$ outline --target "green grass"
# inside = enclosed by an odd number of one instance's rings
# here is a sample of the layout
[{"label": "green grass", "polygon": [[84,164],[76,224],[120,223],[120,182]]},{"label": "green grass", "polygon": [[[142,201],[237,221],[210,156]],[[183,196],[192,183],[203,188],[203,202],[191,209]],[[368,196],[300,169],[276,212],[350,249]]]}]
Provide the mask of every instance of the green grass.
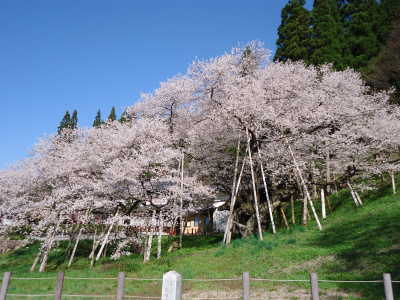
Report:
[{"label": "green grass", "polygon": [[[126,278],[148,278],[161,279],[164,273],[174,270],[183,274],[184,279],[207,279],[240,278],[243,271],[250,271],[250,278],[293,279],[301,279],[308,280],[311,272],[318,273],[319,279],[332,280],[382,280],[382,273],[391,273],[392,280],[400,281],[400,196],[392,194],[390,182],[379,183],[379,190],[361,195],[364,205],[356,208],[348,190],[341,190],[338,196],[331,194],[330,199],[334,211],[328,215],[326,220],[321,220],[323,231],[319,232],[312,215],[307,227],[291,225],[290,229],[280,229],[276,235],[265,231],[262,242],[255,236],[245,240],[236,237],[229,246],[220,247],[222,236],[184,236],[184,249],[167,254],[167,238],[163,239],[163,252],[161,261],[155,258],[156,247],[153,248],[152,259],[146,264],[142,263],[143,257],[135,254],[115,261],[104,257],[90,270],[90,262],[87,258],[91,249],[91,241],[83,241],[78,248],[75,260],[71,268],[67,270],[67,262],[60,264],[67,244],[63,242],[51,252],[46,273],[28,272],[39,248],[38,243],[0,256],[0,277],[4,271],[12,271],[12,277],[56,277],[58,271],[66,271],[66,277],[84,278],[88,277],[101,278],[105,277],[116,278],[119,271],[126,271]],[[340,290],[350,295],[350,299],[384,299],[383,283],[335,283],[319,282],[321,294],[331,290]],[[116,294],[117,280],[77,280],[65,279],[63,294],[91,294],[95,295]],[[11,279],[9,293],[18,294],[45,294],[54,292],[55,280],[23,280]],[[203,290],[241,290],[241,280],[235,281],[184,281],[184,292]],[[125,284],[126,294],[156,297],[161,295],[161,281],[137,281],[127,280]],[[252,281],[251,289],[262,289],[272,290],[283,285],[293,291],[300,288],[309,289],[309,283],[304,282],[286,283]],[[395,297],[400,297],[400,283],[393,283]],[[299,216],[300,203],[296,203],[296,217]],[[320,217],[320,206],[317,200],[316,209]],[[286,215],[291,215],[288,209]]]}]

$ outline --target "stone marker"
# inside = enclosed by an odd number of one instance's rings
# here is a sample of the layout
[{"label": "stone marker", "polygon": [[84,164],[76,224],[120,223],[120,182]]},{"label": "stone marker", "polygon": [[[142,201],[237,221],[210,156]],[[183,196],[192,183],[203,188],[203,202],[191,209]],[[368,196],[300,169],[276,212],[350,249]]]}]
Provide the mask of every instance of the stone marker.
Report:
[{"label": "stone marker", "polygon": [[174,271],[171,271],[163,275],[162,294],[162,300],[182,300],[182,275]]}]

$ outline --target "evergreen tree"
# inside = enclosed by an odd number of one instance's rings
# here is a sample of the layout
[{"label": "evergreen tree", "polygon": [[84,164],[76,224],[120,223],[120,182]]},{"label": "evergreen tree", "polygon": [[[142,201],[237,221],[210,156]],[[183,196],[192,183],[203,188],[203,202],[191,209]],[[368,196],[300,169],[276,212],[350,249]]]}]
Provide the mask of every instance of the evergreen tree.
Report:
[{"label": "evergreen tree", "polygon": [[60,126],[58,128],[58,134],[62,134],[61,133],[64,128],[68,128],[71,120],[70,114],[68,110],[67,110],[61,122],[60,121]]},{"label": "evergreen tree", "polygon": [[77,127],[78,119],[77,114],[77,110],[74,110],[73,114],[68,125],[68,128],[72,129],[76,129]]},{"label": "evergreen tree", "polygon": [[381,48],[382,44],[382,40],[380,37],[387,31],[387,27],[384,26],[385,22],[385,15],[377,0],[350,0],[341,7],[341,16],[344,21],[344,25],[346,46],[344,57],[345,63],[349,66],[358,70],[367,66],[370,60],[377,55]]},{"label": "evergreen tree", "polygon": [[342,69],[343,67],[342,55],[343,47],[341,37],[342,39],[343,26],[339,20],[339,16],[337,2],[332,0],[315,0],[311,14],[310,41],[310,62],[315,65],[332,62],[337,69]]},{"label": "evergreen tree", "polygon": [[285,61],[289,59],[293,61],[301,60],[308,61],[308,46],[309,42],[308,35],[309,26],[310,26],[309,12],[305,7],[304,9],[305,0],[289,0],[288,4],[282,9],[281,14],[282,19],[281,24],[278,28],[278,38],[276,45],[278,46],[273,60]]},{"label": "evergreen tree", "polygon": [[121,117],[118,121],[122,123],[128,122],[126,121],[129,120],[129,117],[125,109],[123,113],[122,113]]},{"label": "evergreen tree", "polygon": [[95,118],[95,120],[93,124],[93,127],[99,127],[103,124],[105,124],[104,120],[101,119],[101,114],[100,109],[99,109]]},{"label": "evergreen tree", "polygon": [[113,105],[110,115],[108,117],[107,121],[110,122],[112,122],[116,120],[117,118],[115,110],[115,108]]}]

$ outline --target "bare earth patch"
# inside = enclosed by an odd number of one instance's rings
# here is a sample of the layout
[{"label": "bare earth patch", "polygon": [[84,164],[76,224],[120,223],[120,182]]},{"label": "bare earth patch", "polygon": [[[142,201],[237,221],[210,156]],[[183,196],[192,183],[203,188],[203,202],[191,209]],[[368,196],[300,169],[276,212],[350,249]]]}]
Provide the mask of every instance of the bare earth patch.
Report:
[{"label": "bare earth patch", "polygon": [[[253,289],[250,293],[250,299],[254,300],[259,299],[270,299],[268,300],[288,299],[307,300],[311,299],[311,294],[310,290],[304,289],[294,289],[286,287],[278,287],[273,290],[257,289]],[[207,291],[192,292],[184,294],[183,297],[184,300],[197,299],[242,299],[242,290],[220,291],[211,290]],[[350,295],[344,292],[332,290],[320,290],[320,300],[335,300],[339,297],[348,298]]]}]

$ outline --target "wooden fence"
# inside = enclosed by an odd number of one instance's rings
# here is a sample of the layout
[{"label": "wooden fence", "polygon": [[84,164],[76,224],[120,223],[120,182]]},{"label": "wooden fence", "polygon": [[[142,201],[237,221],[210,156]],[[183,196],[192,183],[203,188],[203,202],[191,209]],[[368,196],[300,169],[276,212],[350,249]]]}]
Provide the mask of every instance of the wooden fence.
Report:
[{"label": "wooden fence", "polygon": [[[399,282],[391,280],[391,275],[387,273],[383,274],[383,280],[369,281],[345,281],[323,280],[318,280],[318,277],[316,273],[310,273],[311,299],[314,300],[319,300],[319,293],[318,282],[352,282],[356,283],[363,282],[382,282],[386,300],[394,300],[392,286],[392,282]],[[163,293],[162,300],[182,300],[182,275],[173,271],[164,275],[163,284]],[[250,280],[287,282],[294,281],[309,281],[307,280],[285,280],[263,279],[251,279],[248,272],[243,272],[242,276],[243,290],[243,300],[250,300]],[[54,297],[55,300],[61,300],[64,280],[65,272],[59,272],[58,274]],[[119,272],[118,277],[118,282],[116,300],[123,300],[124,298],[125,272]],[[0,300],[6,300],[8,288],[11,277],[11,272],[5,272],[2,281],[2,285],[0,295]],[[173,288],[171,293],[171,278],[165,276],[170,273],[174,273],[172,275],[177,277],[178,280],[174,281],[177,286]],[[39,295],[25,295],[28,296],[41,296]],[[81,295],[83,296],[90,297],[89,295]],[[116,296],[108,295],[113,298]],[[219,279],[210,279],[214,281]],[[212,300],[217,298],[208,298]],[[168,293],[164,292],[168,289]]]}]

